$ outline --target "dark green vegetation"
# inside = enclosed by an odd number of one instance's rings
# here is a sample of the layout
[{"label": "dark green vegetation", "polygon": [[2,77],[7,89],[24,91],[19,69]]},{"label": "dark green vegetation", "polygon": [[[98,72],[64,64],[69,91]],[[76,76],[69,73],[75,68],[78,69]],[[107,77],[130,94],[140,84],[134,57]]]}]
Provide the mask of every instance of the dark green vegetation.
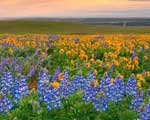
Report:
[{"label": "dark green vegetation", "polygon": [[63,34],[91,34],[98,33],[103,34],[120,33],[150,33],[150,26],[129,26],[125,27],[119,26],[98,25],[91,25],[82,23],[74,22],[61,22],[43,21],[37,21],[21,20],[19,21],[0,21],[0,33],[2,34],[6,33],[19,34],[38,33],[46,33]]}]

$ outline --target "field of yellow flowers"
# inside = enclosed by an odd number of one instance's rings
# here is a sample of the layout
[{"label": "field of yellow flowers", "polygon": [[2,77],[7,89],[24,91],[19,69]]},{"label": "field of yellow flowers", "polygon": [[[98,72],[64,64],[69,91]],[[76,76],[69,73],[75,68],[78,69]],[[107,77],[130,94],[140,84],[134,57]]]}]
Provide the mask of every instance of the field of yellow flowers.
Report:
[{"label": "field of yellow flowers", "polygon": [[101,35],[97,34],[93,35],[77,35],[35,34],[18,35],[8,34],[1,34],[0,37],[0,119],[5,120],[58,120],[60,119],[65,120],[141,120],[150,120],[150,34],[113,34]]}]

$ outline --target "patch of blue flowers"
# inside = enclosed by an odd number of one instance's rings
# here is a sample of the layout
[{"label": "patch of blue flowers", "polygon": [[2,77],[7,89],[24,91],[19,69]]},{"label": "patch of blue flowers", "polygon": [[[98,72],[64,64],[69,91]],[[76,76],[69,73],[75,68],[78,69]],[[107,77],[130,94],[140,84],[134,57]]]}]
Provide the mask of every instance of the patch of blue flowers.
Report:
[{"label": "patch of blue flowers", "polygon": [[28,95],[29,91],[28,85],[26,79],[23,75],[19,74],[18,76],[14,77],[12,73],[9,69],[7,69],[1,74],[0,81],[0,113],[5,113],[10,111],[13,107],[14,106],[18,103],[21,98],[27,95]]},{"label": "patch of blue flowers", "polygon": [[[52,88],[50,84],[51,80],[49,79],[48,78],[48,73],[45,71],[39,73],[38,92],[40,96],[40,100],[43,99],[42,102],[45,102],[47,105],[47,109],[50,110],[58,108],[62,106],[62,98],[66,98],[74,93],[79,90],[84,92],[83,93],[83,98],[81,99],[85,102],[88,102],[93,104],[96,111],[107,111],[108,107],[109,107],[108,102],[111,101],[117,103],[122,101],[125,96],[132,96],[132,98],[131,103],[129,107],[130,109],[134,109],[137,113],[139,113],[141,120],[148,120],[149,116],[149,108],[148,110],[149,105],[146,106],[143,112],[142,112],[141,108],[144,102],[144,95],[141,90],[138,90],[137,85],[137,81],[134,75],[132,75],[129,79],[126,84],[125,84],[123,79],[119,76],[118,76],[114,79],[112,79],[111,75],[106,73],[101,79],[99,84],[97,85],[93,85],[93,81],[96,80],[96,75],[95,73],[91,71],[87,74],[86,78],[80,73],[74,76],[72,80],[69,79],[69,74],[67,70],[66,69],[63,73],[63,77],[61,81],[60,80],[60,84],[59,88]],[[57,69],[53,77],[54,78],[55,76],[55,80],[58,76],[58,73],[60,73],[60,69]]]},{"label": "patch of blue flowers", "polygon": [[[131,96],[132,99],[129,108],[135,110],[139,115],[141,120],[149,120],[150,116],[150,105],[148,104],[144,104],[144,94],[141,89],[140,91],[137,87],[137,81],[134,75],[133,75],[128,79],[127,83],[125,83],[122,77],[118,75],[114,80],[111,75],[106,73],[103,76],[98,82],[96,79],[96,75],[94,72],[90,71],[85,78],[81,73],[76,74],[72,79],[70,79],[69,74],[69,73],[66,69],[63,73],[62,79],[59,82],[59,87],[56,87],[52,86],[52,82],[54,82],[58,80],[58,76],[61,71],[60,68],[57,68],[53,76],[48,74],[48,71],[45,69],[40,70],[38,77],[37,91],[39,96],[39,99],[40,103],[45,103],[48,111],[52,111],[51,110],[60,108],[62,105],[62,99],[66,99],[71,95],[78,91],[82,91],[83,95],[82,96],[82,100],[89,103],[93,104],[93,108],[97,111],[106,111],[109,107],[109,102],[120,103],[123,99],[125,97]],[[21,74],[16,75],[18,76],[13,76],[13,73],[8,69],[7,69],[1,73],[0,82],[0,113],[4,113],[8,112],[18,103],[21,98],[29,94],[29,90],[28,85],[26,79],[26,77]],[[146,96],[149,97],[149,89],[146,93]]]}]

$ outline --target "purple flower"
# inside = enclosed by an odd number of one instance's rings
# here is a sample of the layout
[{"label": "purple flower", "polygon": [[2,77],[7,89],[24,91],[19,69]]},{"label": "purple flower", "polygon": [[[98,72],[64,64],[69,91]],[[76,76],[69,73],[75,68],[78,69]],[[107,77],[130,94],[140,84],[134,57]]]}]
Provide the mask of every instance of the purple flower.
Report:
[{"label": "purple flower", "polygon": [[78,37],[74,38],[74,42],[77,43],[80,41],[80,38],[76,38]]},{"label": "purple flower", "polygon": [[48,36],[48,39],[53,40],[58,40],[59,38],[59,36],[55,34],[52,34]]},{"label": "purple flower", "polygon": [[35,73],[35,69],[34,65],[32,65],[28,74],[29,77],[32,77]]},{"label": "purple flower", "polygon": [[139,56],[135,53],[133,53],[131,57],[133,60],[136,56],[137,57]]},{"label": "purple flower", "polygon": [[38,55],[38,47],[36,47],[34,53],[34,55]]},{"label": "purple flower", "polygon": [[57,67],[54,74],[52,79],[53,81],[58,79],[58,76],[61,71],[60,67]]},{"label": "purple flower", "polygon": [[146,50],[145,49],[144,43],[141,47],[141,50],[142,52]]}]

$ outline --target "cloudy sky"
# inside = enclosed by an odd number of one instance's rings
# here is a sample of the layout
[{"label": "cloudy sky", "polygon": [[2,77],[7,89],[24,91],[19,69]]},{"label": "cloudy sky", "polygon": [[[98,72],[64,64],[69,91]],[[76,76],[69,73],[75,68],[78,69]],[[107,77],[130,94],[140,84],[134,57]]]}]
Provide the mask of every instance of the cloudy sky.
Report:
[{"label": "cloudy sky", "polygon": [[13,17],[150,17],[150,0],[0,0],[0,18]]}]

